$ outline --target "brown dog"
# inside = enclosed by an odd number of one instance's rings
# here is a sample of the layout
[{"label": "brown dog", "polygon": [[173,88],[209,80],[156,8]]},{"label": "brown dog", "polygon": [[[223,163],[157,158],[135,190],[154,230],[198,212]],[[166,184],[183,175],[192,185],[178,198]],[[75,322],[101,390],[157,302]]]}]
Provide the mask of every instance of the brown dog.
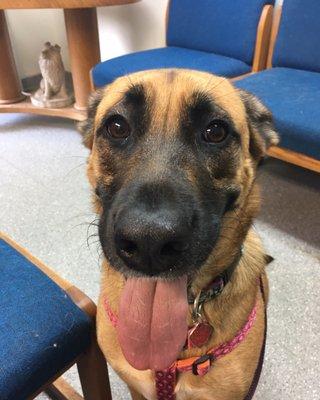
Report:
[{"label": "brown dog", "polygon": [[[254,96],[234,88],[227,79],[189,70],[156,70],[146,71],[121,78],[97,93],[91,99],[88,120],[80,124],[85,143],[91,150],[88,165],[88,176],[94,191],[94,205],[99,217],[99,237],[105,257],[97,319],[98,340],[105,357],[117,373],[129,386],[133,399],[157,399],[154,370],[161,370],[169,366],[176,360],[199,356],[234,338],[244,325],[256,303],[256,317],[253,325],[244,340],[228,354],[212,361],[212,368],[202,377],[190,372],[178,373],[175,389],[176,399],[227,400],[243,399],[247,394],[257,366],[263,340],[265,323],[264,304],[258,281],[262,279],[266,293],[267,283],[265,272],[266,257],[259,239],[250,226],[259,209],[259,193],[255,180],[257,165],[269,146],[278,142],[269,111]],[[231,269],[231,275],[219,295],[204,302],[201,310],[197,309],[213,330],[201,346],[183,349],[188,327],[194,325],[192,313],[195,309],[191,304],[188,308],[187,295],[193,299],[220,274]],[[118,317],[116,329],[111,320]]]}]

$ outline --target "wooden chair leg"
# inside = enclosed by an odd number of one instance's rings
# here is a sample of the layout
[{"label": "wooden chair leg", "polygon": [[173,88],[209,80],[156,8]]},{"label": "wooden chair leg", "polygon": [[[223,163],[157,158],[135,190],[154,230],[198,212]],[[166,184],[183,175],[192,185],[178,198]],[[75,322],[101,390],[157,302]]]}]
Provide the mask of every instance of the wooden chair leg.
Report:
[{"label": "wooden chair leg", "polygon": [[109,379],[107,364],[103,355],[97,343],[95,334],[91,345],[88,350],[77,363],[80,380],[83,392],[83,396],[85,400],[112,400]]},{"label": "wooden chair leg", "polygon": [[45,391],[52,400],[83,400],[82,396],[80,396],[78,392],[77,392],[61,377],[60,377],[50,385],[47,387]]}]

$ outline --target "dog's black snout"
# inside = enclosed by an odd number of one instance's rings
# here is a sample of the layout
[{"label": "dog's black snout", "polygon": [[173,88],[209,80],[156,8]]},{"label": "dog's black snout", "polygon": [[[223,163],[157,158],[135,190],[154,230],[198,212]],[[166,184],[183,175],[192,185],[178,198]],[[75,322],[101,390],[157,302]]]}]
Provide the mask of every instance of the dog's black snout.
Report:
[{"label": "dog's black snout", "polygon": [[148,275],[155,275],[168,270],[174,269],[176,264],[181,258],[182,253],[188,250],[191,240],[191,229],[183,215],[179,210],[165,209],[154,211],[141,211],[138,209],[128,209],[120,214],[116,221],[114,234],[116,250],[118,255],[125,263],[130,268],[144,273]]}]

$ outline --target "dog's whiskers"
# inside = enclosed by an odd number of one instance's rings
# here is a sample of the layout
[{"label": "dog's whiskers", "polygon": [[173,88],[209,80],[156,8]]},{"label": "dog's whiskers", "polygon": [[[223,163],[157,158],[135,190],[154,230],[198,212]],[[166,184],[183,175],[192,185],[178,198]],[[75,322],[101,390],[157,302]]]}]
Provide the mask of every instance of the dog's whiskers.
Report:
[{"label": "dog's whiskers", "polygon": [[85,162],[81,163],[77,165],[70,170],[64,175],[63,179],[65,179],[73,172],[77,169],[86,165],[87,163],[88,162]]}]

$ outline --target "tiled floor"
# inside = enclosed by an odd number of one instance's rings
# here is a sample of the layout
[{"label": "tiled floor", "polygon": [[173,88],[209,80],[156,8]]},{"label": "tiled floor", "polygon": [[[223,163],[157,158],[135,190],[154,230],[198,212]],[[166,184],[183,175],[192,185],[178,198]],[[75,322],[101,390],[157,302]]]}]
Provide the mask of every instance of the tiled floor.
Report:
[{"label": "tiled floor", "polygon": [[[85,174],[87,151],[83,146],[72,122],[54,118],[23,115],[0,115],[0,229],[6,232],[63,276],[77,285],[91,297],[97,299],[99,284],[99,251],[95,237],[90,238],[87,245],[87,234],[95,233],[88,225],[95,218],[90,209],[89,188]],[[255,225],[262,237],[268,252],[276,258],[269,268],[271,290],[267,350],[263,372],[255,400],[320,400],[320,371],[319,367],[320,349],[319,339],[320,323],[320,181],[319,175],[269,159],[260,170],[260,179],[263,190],[263,205],[261,215]],[[130,399],[125,387],[112,373],[112,387],[115,400]],[[66,376],[77,385],[75,371]]]}]

